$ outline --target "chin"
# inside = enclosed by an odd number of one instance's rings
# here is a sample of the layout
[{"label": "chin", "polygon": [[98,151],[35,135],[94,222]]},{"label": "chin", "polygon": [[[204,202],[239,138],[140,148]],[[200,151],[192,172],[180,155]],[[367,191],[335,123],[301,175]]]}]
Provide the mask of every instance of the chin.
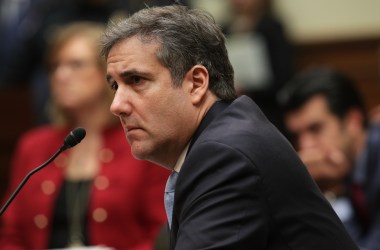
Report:
[{"label": "chin", "polygon": [[134,158],[138,159],[139,160],[147,160],[147,155],[145,151],[140,147],[138,147],[131,145],[131,152]]},{"label": "chin", "polygon": [[158,158],[155,158],[151,151],[143,150],[140,149],[142,148],[133,148],[132,146],[131,152],[134,158],[138,160],[141,160],[148,161],[157,165],[159,165],[166,168],[162,163],[163,162],[158,161]]}]

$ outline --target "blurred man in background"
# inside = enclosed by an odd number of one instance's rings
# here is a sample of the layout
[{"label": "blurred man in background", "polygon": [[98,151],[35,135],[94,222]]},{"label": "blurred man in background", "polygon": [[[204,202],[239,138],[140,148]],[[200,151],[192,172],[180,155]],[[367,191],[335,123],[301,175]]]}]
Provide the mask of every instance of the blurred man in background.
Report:
[{"label": "blurred man in background", "polygon": [[313,178],[327,198],[351,235],[363,249],[380,249],[380,158],[380,127],[368,125],[366,110],[360,95],[353,82],[346,76],[334,70],[323,68],[309,70],[298,75],[280,92],[279,100],[283,110],[286,131]]}]

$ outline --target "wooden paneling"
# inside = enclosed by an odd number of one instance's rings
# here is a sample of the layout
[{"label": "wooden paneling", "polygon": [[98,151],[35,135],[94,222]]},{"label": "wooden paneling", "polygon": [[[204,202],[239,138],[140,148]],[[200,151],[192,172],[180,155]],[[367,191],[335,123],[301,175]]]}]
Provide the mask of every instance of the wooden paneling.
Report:
[{"label": "wooden paneling", "polygon": [[363,94],[367,108],[370,109],[377,105],[380,105],[380,37],[371,39],[348,41],[331,42],[325,43],[297,45],[297,63],[298,69],[302,69],[316,65],[324,65],[333,67],[345,73],[353,79],[356,83],[360,92]]},{"label": "wooden paneling", "polygon": [[0,124],[0,195],[0,199],[3,195],[8,181],[9,168],[12,155],[19,136],[28,129],[32,127],[33,123],[32,106],[30,92],[28,88],[23,86],[18,87],[0,88],[0,115],[2,118]]}]

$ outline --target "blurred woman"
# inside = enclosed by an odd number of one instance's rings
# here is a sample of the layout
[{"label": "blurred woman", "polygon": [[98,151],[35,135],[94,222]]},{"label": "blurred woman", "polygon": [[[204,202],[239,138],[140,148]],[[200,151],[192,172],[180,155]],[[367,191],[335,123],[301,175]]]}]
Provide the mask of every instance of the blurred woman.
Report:
[{"label": "blurred woman", "polygon": [[135,160],[129,151],[123,130],[117,119],[112,116],[109,110],[112,97],[105,81],[104,63],[99,56],[98,40],[103,31],[103,25],[92,23],[73,23],[58,30],[53,34],[47,51],[47,63],[50,80],[51,94],[50,112],[52,119],[52,124],[35,128],[23,135],[18,144],[11,169],[11,177],[8,195],[12,192],[27,173],[51,157],[60,147],[69,131],[78,126],[86,128],[87,135],[80,144],[62,153],[53,163],[32,176],[3,215],[0,242],[1,249],[33,249],[64,248],[76,246],[100,246],[118,249],[151,249],[160,225],[166,222],[166,217],[163,202],[164,187],[169,173],[164,169],[147,162]]}]

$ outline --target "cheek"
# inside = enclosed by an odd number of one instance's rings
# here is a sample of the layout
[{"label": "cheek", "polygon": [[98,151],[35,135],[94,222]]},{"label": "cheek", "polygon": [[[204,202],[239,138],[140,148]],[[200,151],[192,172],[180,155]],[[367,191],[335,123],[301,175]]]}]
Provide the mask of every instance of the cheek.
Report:
[{"label": "cheek", "polygon": [[155,105],[153,104],[154,107],[149,115],[151,117],[147,117],[148,122],[153,131],[160,136],[166,136],[172,134],[176,127],[176,120],[178,116],[176,116],[174,112],[171,112],[171,110],[165,110],[159,109],[159,105]]},{"label": "cheek", "polygon": [[325,147],[330,148],[342,149],[344,142],[345,139],[344,138],[343,132],[337,129],[333,129],[324,135],[322,140],[321,140]]},{"label": "cheek", "polygon": [[150,126],[158,133],[162,134],[162,136],[170,137],[177,136],[178,133],[177,130],[183,129],[183,125],[185,118],[184,116],[188,115],[184,106],[179,103],[175,102],[169,102],[165,103],[164,101],[160,100],[151,104],[151,110],[149,115],[151,116],[149,120]]}]

